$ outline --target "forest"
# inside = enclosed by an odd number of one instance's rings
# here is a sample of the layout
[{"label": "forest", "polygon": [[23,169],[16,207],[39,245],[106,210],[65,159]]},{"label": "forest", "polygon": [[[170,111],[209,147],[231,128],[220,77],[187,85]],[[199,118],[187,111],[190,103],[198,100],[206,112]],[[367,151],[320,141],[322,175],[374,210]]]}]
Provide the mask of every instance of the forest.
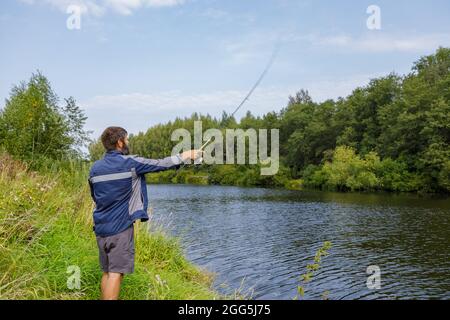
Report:
[{"label": "forest", "polygon": [[[434,54],[422,57],[414,63],[410,72],[405,75],[391,74],[371,80],[368,85],[356,88],[346,97],[320,102],[313,101],[307,90],[301,90],[289,98],[289,103],[285,108],[256,117],[249,112],[238,121],[224,112],[220,119],[195,113],[189,118],[174,117],[173,121],[156,125],[143,132],[131,136],[130,142],[133,153],[152,158],[160,158],[169,155],[176,142],[170,141],[171,134],[175,129],[184,128],[193,133],[194,121],[202,120],[203,130],[211,128],[280,129],[280,170],[276,176],[261,176],[257,165],[211,165],[181,169],[177,172],[167,172],[149,177],[149,182],[172,183],[194,183],[293,188],[301,187],[343,191],[376,191],[444,193],[450,192],[450,48],[439,48]],[[104,154],[101,144],[97,141],[89,146],[91,159],[96,160]]]}]

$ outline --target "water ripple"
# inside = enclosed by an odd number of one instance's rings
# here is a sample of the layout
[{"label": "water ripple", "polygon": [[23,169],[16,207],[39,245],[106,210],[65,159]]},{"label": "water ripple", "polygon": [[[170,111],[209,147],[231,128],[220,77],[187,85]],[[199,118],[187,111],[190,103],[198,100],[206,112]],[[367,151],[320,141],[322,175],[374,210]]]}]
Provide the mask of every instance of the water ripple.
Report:
[{"label": "water ripple", "polygon": [[[254,289],[253,299],[291,299],[295,296],[300,275],[306,272],[306,265],[312,262],[315,252],[324,241],[333,241],[333,247],[310,283],[306,284],[306,299],[320,299],[326,291],[330,299],[450,299],[450,201],[446,199],[405,196],[348,194],[227,187],[165,186],[149,186],[149,198],[157,219],[164,220],[170,213],[172,232],[181,238],[187,257],[197,264],[217,273],[216,287],[220,292],[232,294],[240,287],[243,292]],[[372,264],[381,268],[381,290],[371,290],[367,288],[367,268]]]}]

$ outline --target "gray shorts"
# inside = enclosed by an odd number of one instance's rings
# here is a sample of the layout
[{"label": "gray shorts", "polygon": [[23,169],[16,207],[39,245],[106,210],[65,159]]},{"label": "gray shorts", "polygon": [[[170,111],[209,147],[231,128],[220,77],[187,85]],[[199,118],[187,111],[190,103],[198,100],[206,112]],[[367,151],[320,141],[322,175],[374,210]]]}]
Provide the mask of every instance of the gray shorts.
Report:
[{"label": "gray shorts", "polygon": [[133,225],[124,231],[116,235],[105,237],[96,236],[99,250],[99,259],[101,268],[103,272],[111,272],[116,273],[129,274],[134,272],[134,229]]}]

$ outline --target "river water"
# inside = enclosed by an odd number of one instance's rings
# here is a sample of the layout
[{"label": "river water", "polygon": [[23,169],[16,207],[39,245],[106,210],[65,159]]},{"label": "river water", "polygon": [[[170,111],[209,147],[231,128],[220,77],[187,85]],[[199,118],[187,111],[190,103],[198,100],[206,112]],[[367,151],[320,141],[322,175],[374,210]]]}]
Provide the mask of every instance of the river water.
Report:
[{"label": "river water", "polygon": [[[313,192],[215,186],[167,185],[148,185],[150,205],[153,209],[155,221],[159,221],[170,233],[180,238],[185,254],[192,262],[215,273],[215,289],[222,293],[229,294],[239,293],[253,299],[292,299],[296,294],[300,275],[306,272],[306,265],[312,262],[315,253],[324,241],[331,241],[333,245],[327,257],[323,258],[320,269],[305,287],[305,299],[320,299],[326,296],[331,299],[450,299],[450,199],[409,195],[369,194]],[[367,273],[368,266],[374,266],[380,270],[379,276]],[[371,287],[380,279],[380,290]],[[370,290],[366,283],[370,274],[375,277],[369,279]]]}]

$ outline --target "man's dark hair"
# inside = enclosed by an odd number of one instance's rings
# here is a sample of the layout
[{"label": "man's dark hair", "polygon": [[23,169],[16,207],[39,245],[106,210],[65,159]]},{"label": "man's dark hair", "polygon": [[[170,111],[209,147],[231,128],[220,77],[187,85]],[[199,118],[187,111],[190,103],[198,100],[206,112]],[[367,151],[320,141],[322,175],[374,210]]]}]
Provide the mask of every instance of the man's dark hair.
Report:
[{"label": "man's dark hair", "polygon": [[101,136],[101,140],[103,145],[107,151],[111,151],[116,149],[116,145],[118,141],[122,139],[123,140],[125,139],[128,133],[127,132],[124,128],[118,127],[109,127],[104,130],[104,131]]}]

